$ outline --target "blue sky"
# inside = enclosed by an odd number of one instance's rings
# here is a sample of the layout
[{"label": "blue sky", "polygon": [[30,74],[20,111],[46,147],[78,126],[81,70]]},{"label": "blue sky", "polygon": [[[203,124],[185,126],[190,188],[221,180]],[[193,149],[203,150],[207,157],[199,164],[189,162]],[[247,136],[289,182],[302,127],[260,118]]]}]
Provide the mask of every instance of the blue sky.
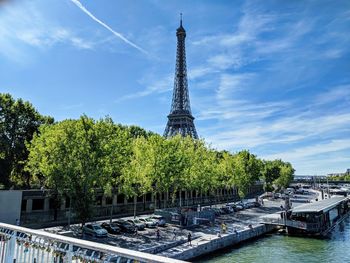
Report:
[{"label": "blue sky", "polygon": [[53,116],[57,120],[68,118],[77,118],[84,113],[96,119],[109,115],[117,122],[138,125],[161,134],[164,130],[170,108],[175,64],[176,40],[175,32],[179,22],[179,12],[184,13],[184,26],[187,32],[186,47],[191,106],[198,134],[215,148],[236,151],[248,149],[262,158],[270,159],[281,158],[292,163],[298,174],[325,174],[333,172],[344,172],[350,164],[350,0],[328,1],[231,1],[95,0],[38,0],[26,1],[0,1],[0,92],[9,92],[15,97],[31,101],[41,113]]}]

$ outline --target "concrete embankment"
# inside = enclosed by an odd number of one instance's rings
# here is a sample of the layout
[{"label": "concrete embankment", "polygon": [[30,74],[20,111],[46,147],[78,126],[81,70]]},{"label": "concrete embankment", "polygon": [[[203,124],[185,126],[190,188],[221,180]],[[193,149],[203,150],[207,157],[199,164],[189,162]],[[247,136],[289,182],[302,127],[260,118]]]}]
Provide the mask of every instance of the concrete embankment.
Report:
[{"label": "concrete embankment", "polygon": [[241,231],[224,234],[220,237],[210,237],[206,236],[200,237],[192,242],[192,247],[187,243],[162,252],[157,255],[159,255],[171,257],[177,259],[185,260],[189,260],[233,245],[246,241],[250,239],[259,237],[269,232],[273,231],[276,227],[269,225],[259,224]]}]

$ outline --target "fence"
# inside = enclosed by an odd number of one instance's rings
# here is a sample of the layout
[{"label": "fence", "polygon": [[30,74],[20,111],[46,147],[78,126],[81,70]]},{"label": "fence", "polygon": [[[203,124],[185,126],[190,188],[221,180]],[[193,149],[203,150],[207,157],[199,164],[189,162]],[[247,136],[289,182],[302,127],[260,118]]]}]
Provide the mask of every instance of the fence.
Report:
[{"label": "fence", "polygon": [[178,263],[185,262],[177,260],[145,253],[93,242],[89,241],[72,238],[49,233],[42,231],[0,223],[0,263],[45,263],[49,262],[62,263],[71,262],[78,263],[87,262],[94,263],[107,262],[130,263],[142,262],[167,263]]}]

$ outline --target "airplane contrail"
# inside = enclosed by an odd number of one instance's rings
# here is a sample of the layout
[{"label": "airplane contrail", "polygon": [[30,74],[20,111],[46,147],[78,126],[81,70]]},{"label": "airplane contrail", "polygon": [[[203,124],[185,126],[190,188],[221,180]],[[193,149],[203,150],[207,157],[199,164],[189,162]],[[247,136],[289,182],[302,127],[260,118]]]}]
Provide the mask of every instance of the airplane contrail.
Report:
[{"label": "airplane contrail", "polygon": [[88,10],[83,6],[79,0],[71,0],[76,6],[89,16],[95,21],[104,27],[112,33],[117,37],[124,41],[126,43],[140,51],[146,54],[148,54],[148,52],[143,49],[126,38],[120,33],[119,33],[115,31],[109,26],[97,18]]}]

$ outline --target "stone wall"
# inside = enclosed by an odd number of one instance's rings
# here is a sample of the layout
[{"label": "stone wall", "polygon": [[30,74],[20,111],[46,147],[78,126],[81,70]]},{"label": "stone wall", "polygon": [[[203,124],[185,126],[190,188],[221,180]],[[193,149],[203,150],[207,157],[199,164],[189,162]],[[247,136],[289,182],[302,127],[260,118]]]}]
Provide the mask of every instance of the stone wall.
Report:
[{"label": "stone wall", "polygon": [[16,219],[20,219],[21,213],[22,191],[10,190],[0,190],[0,222],[5,223],[12,224],[16,224]]},{"label": "stone wall", "polygon": [[197,245],[194,244],[197,242],[194,242],[193,248],[180,252],[172,258],[183,260],[188,260],[205,255],[212,252],[229,247],[242,242],[255,238],[259,237],[265,234],[274,230],[276,226],[260,224],[262,225],[253,226],[251,229],[248,229],[241,231],[236,234],[234,233],[225,235],[221,237],[216,237],[212,239],[207,242],[202,242]]}]

